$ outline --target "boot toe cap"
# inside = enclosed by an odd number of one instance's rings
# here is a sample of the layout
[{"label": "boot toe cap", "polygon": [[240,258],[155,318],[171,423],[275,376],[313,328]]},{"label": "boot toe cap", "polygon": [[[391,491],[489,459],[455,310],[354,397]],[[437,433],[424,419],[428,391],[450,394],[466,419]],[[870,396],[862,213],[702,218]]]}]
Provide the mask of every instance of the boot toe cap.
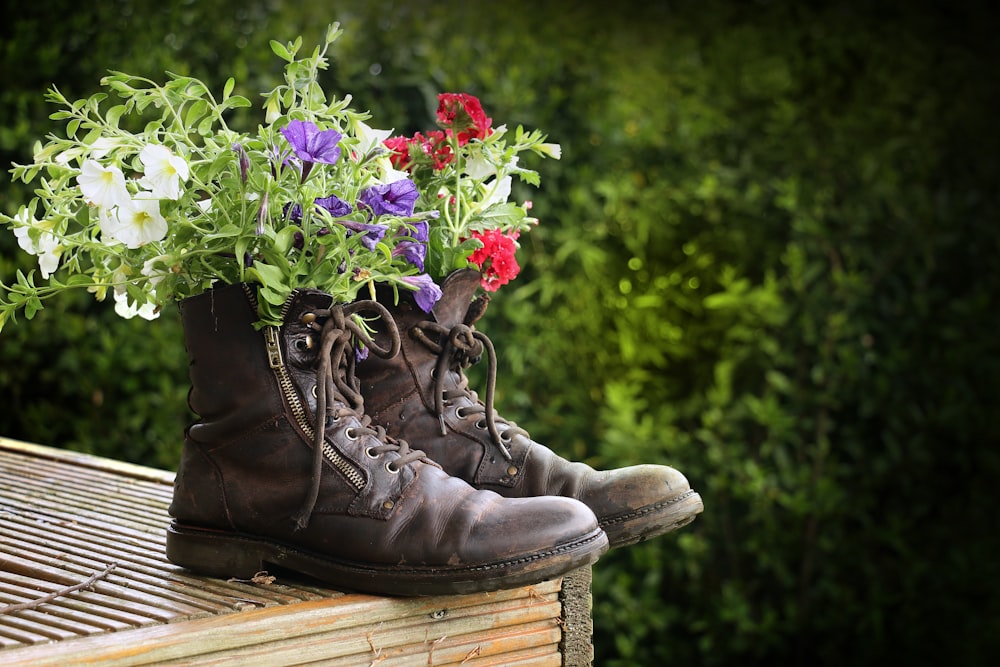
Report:
[{"label": "boot toe cap", "polygon": [[607,533],[613,547],[623,546],[664,534],[689,523],[704,509],[700,496],[692,490],[686,477],[674,468],[661,465],[644,464],[624,468],[601,474],[599,481],[588,489],[584,499],[598,517],[601,525]]}]

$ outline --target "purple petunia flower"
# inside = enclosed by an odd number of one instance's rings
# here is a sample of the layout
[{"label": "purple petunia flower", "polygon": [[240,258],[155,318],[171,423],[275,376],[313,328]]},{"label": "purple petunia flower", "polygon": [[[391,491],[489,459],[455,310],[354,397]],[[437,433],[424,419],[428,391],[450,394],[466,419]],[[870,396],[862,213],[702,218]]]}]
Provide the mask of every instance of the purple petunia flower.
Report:
[{"label": "purple petunia flower", "polygon": [[263,235],[265,231],[265,226],[269,219],[268,214],[268,208],[269,194],[264,191],[257,214],[257,222],[255,232],[257,236]]},{"label": "purple petunia flower", "polygon": [[307,163],[314,163],[335,164],[342,153],[339,145],[342,135],[334,129],[320,130],[315,123],[299,120],[291,120],[281,131],[300,160]]},{"label": "purple petunia flower", "polygon": [[303,213],[301,205],[290,203],[286,203],[283,207],[283,215],[290,223],[297,223],[301,221]]},{"label": "purple petunia flower", "polygon": [[425,243],[429,240],[429,223],[425,220],[421,220],[416,222],[410,223],[411,229],[403,229],[400,233],[400,235],[409,236],[420,242]]},{"label": "purple petunia flower", "polygon": [[377,216],[385,214],[400,216],[411,216],[419,194],[415,184],[410,179],[402,179],[389,184],[378,184],[365,189],[360,196],[360,204],[370,209],[373,215]]},{"label": "purple petunia flower", "polygon": [[368,250],[374,250],[379,242],[384,237],[388,227],[384,225],[370,224],[361,223],[352,221],[338,220],[337,222],[349,230],[350,233],[358,233],[363,235],[362,243]]},{"label": "purple petunia flower", "polygon": [[420,271],[424,271],[427,250],[427,246],[419,241],[407,240],[400,240],[392,251],[392,256],[397,257],[401,256]]},{"label": "purple petunia flower", "polygon": [[334,195],[327,196],[329,197],[315,199],[315,203],[317,207],[322,208],[328,211],[332,217],[336,218],[345,216],[351,213],[352,209],[351,205]]},{"label": "purple petunia flower", "polygon": [[420,275],[402,277],[402,281],[412,286],[417,288],[414,298],[417,304],[424,312],[429,313],[442,295],[441,289],[432,279],[428,274],[418,274]]},{"label": "purple petunia flower", "polygon": [[322,130],[314,123],[298,120],[291,120],[281,131],[291,146],[296,156],[302,163],[301,182],[306,180],[314,163],[335,164],[341,156],[341,150],[339,145],[342,135],[334,129]]},{"label": "purple petunia flower", "polygon": [[240,174],[241,182],[246,183],[250,166],[250,161],[248,153],[242,144],[238,143],[233,143],[231,149],[236,153]]}]

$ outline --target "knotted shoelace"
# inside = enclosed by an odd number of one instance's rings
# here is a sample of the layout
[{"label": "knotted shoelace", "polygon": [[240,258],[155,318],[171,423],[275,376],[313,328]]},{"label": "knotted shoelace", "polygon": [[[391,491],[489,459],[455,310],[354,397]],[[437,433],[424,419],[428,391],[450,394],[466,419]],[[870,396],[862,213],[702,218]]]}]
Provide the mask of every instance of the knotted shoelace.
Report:
[{"label": "knotted shoelace", "polygon": [[[449,329],[435,322],[423,321],[411,328],[411,335],[438,356],[433,375],[435,408],[442,436],[447,434],[444,412],[447,402],[462,397],[468,397],[474,404],[466,408],[473,414],[483,413],[485,424],[493,443],[510,463],[514,459],[506,444],[515,434],[528,435],[526,431],[515,424],[498,416],[494,408],[494,403],[497,362],[494,346],[486,335],[467,324],[457,324]],[[463,369],[480,362],[485,353],[487,360],[487,373],[485,402],[480,402],[476,393],[470,389]],[[459,377],[458,385],[450,390],[445,388],[445,377],[449,370],[456,372]],[[502,432],[497,427],[497,420],[508,427]],[[464,412],[459,417],[467,416]]]},{"label": "knotted shoelace", "polygon": [[[306,527],[317,502],[321,484],[326,428],[328,423],[335,423],[343,417],[355,417],[362,426],[351,429],[354,436],[373,435],[381,444],[367,448],[374,457],[389,452],[397,452],[400,457],[388,465],[391,471],[397,471],[416,460],[427,460],[424,451],[410,449],[407,441],[390,438],[382,426],[372,426],[370,417],[364,414],[364,402],[355,371],[357,360],[354,347],[358,341],[379,357],[387,359],[394,357],[400,350],[399,334],[391,316],[382,304],[372,301],[360,301],[346,305],[309,311],[303,314],[302,322],[321,335],[316,372],[316,409],[314,429],[314,455],[309,489],[305,500],[295,519],[300,528]],[[388,347],[380,347],[354,317],[357,313],[375,311],[385,325],[390,339]]]}]

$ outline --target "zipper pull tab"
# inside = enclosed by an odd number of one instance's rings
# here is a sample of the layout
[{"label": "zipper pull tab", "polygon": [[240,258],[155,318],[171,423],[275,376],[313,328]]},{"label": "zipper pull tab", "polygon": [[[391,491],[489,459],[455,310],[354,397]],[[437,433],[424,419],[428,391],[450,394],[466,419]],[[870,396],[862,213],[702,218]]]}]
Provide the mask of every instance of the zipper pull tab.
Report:
[{"label": "zipper pull tab", "polygon": [[281,351],[279,336],[279,328],[275,326],[268,326],[263,329],[268,359],[271,369],[283,368],[283,361]]}]

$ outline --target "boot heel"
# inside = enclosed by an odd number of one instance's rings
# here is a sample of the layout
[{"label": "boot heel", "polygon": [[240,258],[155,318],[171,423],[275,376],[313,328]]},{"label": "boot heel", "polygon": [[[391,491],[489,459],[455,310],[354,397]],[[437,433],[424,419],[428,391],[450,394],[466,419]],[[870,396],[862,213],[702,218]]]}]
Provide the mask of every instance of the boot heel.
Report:
[{"label": "boot heel", "polygon": [[248,579],[264,569],[261,556],[256,551],[253,544],[240,537],[218,531],[183,527],[172,525],[167,528],[166,543],[166,556],[172,563],[199,573],[220,578],[235,578]]}]

